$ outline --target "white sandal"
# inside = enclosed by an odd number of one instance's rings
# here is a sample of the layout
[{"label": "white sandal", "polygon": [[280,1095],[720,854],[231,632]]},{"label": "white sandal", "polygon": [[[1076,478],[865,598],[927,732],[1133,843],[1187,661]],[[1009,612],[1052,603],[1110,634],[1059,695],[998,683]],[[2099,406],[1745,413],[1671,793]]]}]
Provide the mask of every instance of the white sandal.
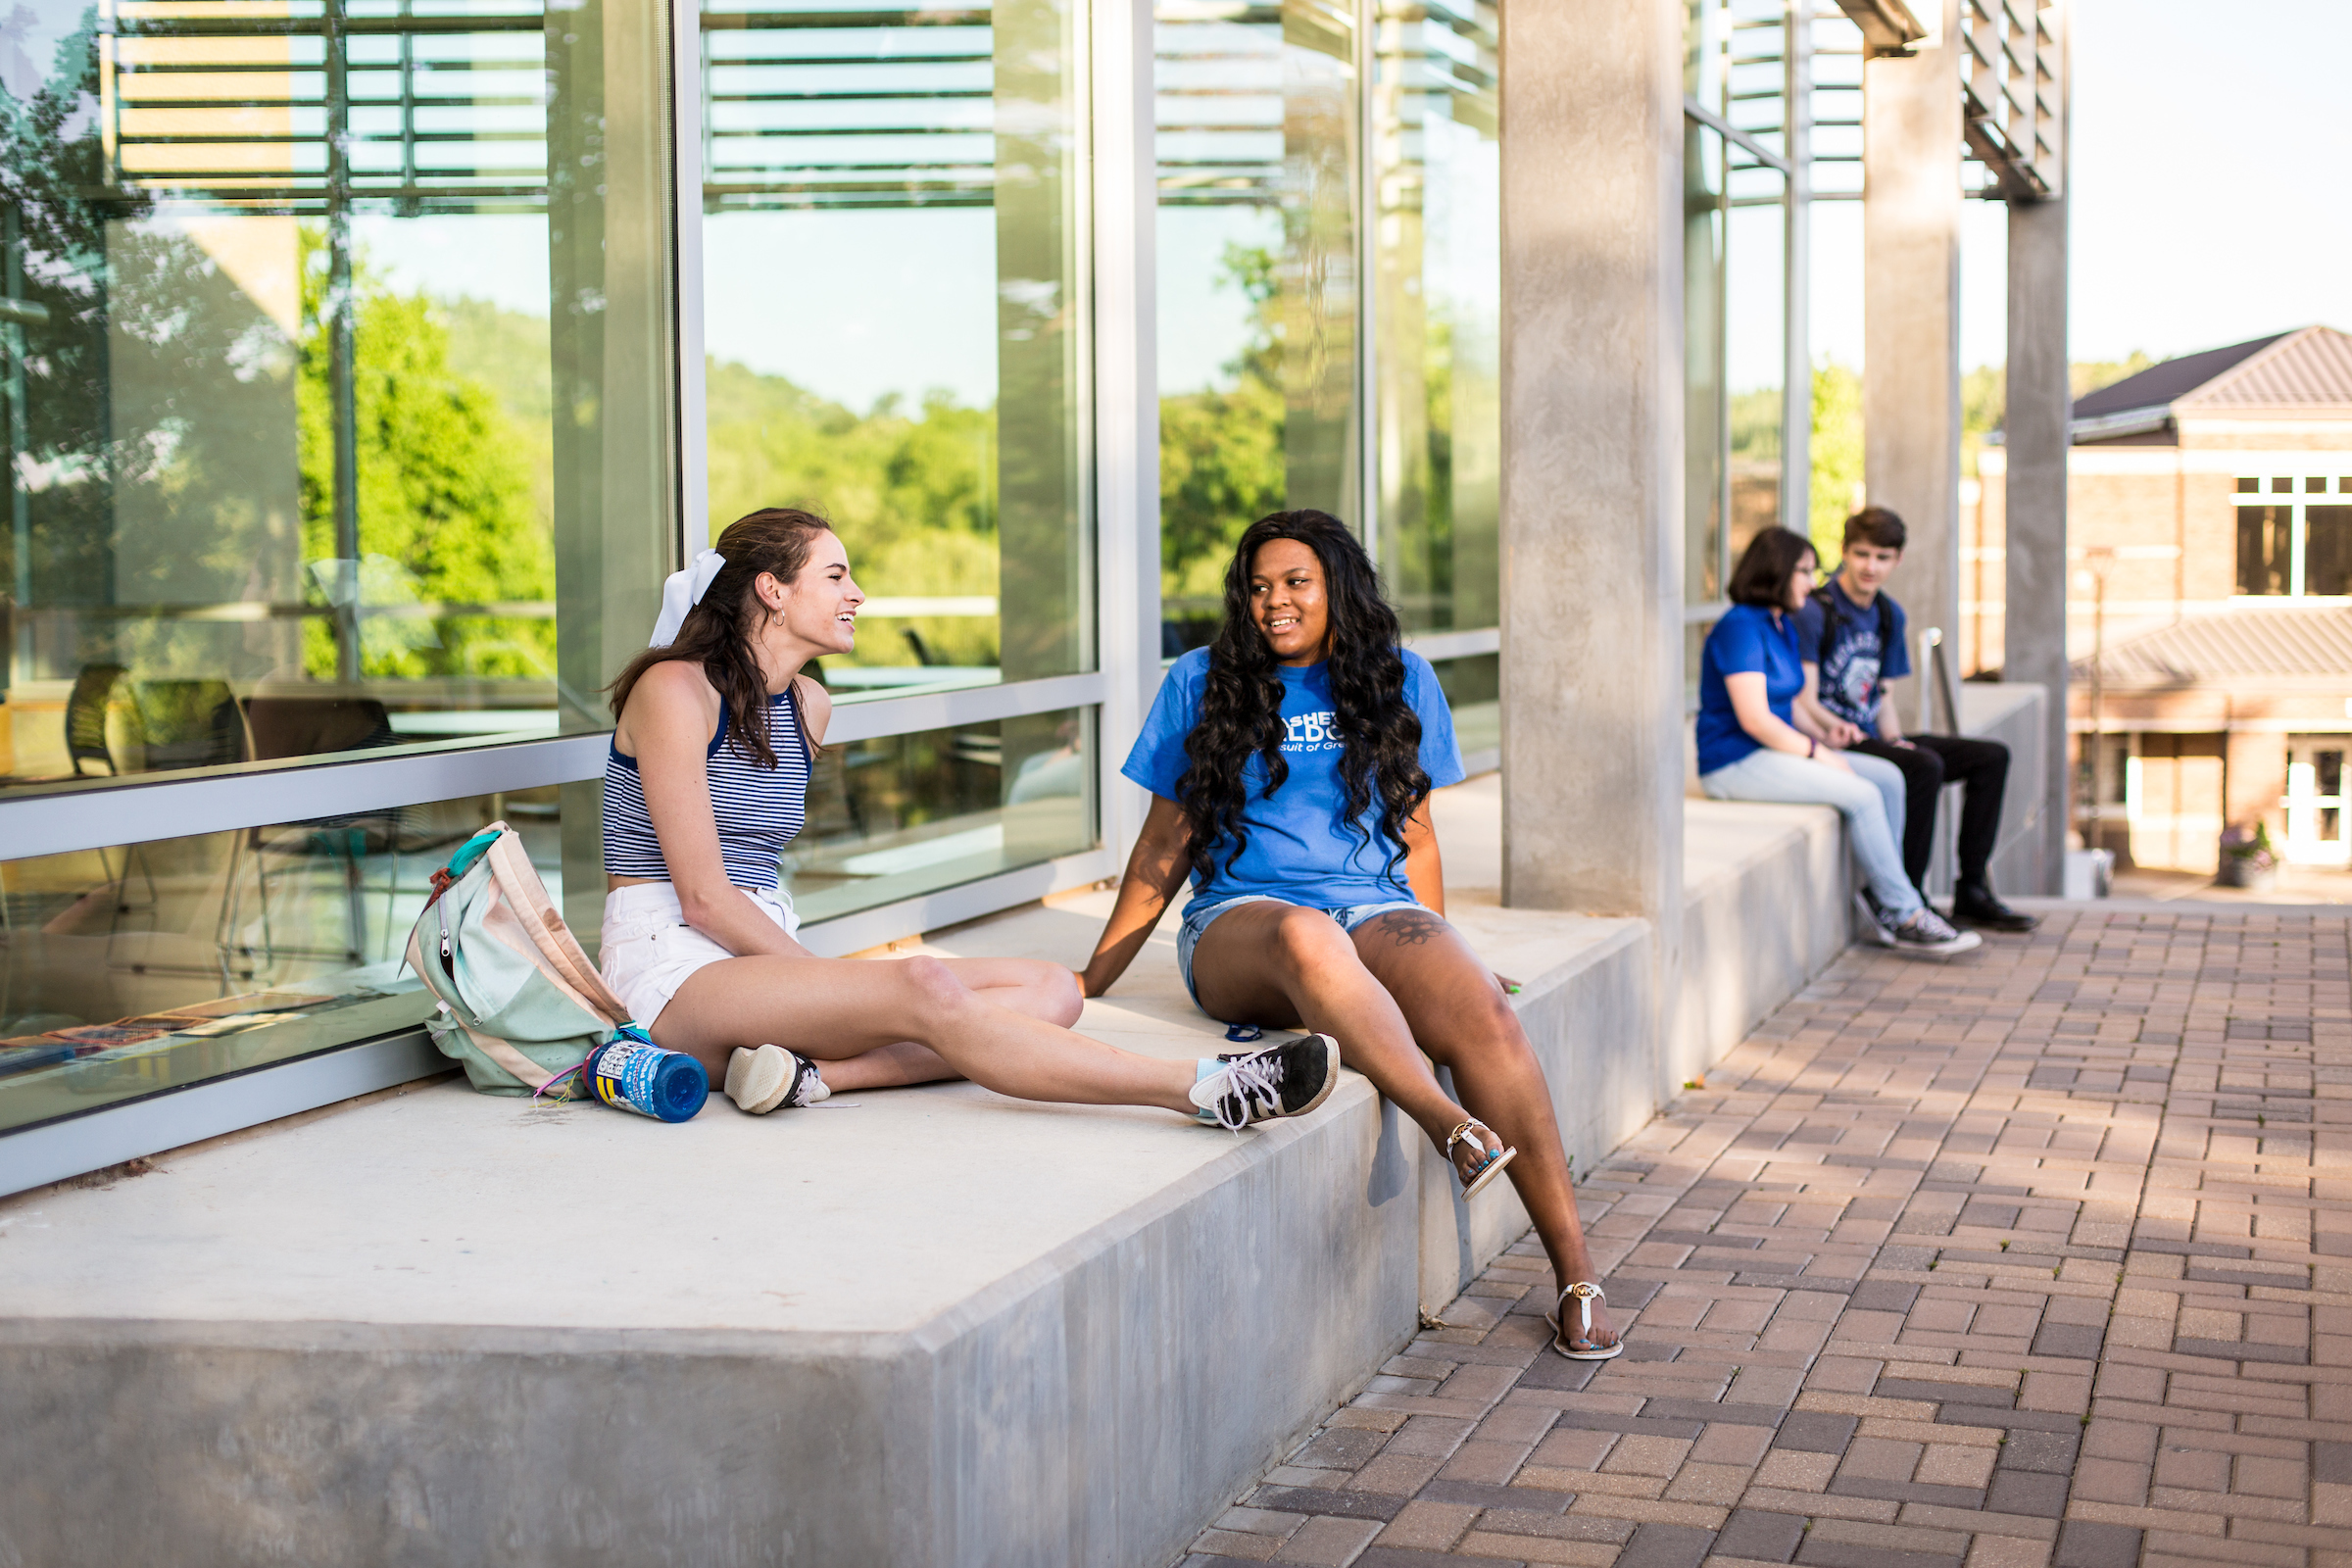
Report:
[{"label": "white sandal", "polygon": [[[1625,1349],[1622,1338],[1609,1346],[1581,1349],[1570,1348],[1577,1340],[1592,1347],[1592,1303],[1597,1300],[1605,1303],[1605,1295],[1597,1284],[1585,1281],[1572,1284],[1560,1293],[1554,1313],[1546,1313],[1546,1320],[1555,1330],[1551,1348],[1565,1358],[1587,1361],[1601,1361],[1617,1357]],[[1579,1302],[1579,1330],[1572,1338],[1564,1328],[1565,1303],[1572,1297]]]},{"label": "white sandal", "polygon": [[1462,1199],[1466,1200],[1476,1196],[1497,1177],[1516,1155],[1516,1148],[1489,1148],[1484,1140],[1472,1137],[1472,1128],[1493,1138],[1493,1130],[1482,1122],[1467,1118],[1451,1130],[1446,1142],[1445,1153],[1450,1164],[1453,1160],[1453,1152],[1456,1144],[1469,1143],[1483,1157],[1466,1178],[1456,1174],[1463,1183]]},{"label": "white sandal", "polygon": [[782,1106],[807,1106],[828,1098],[831,1092],[810,1060],[771,1043],[752,1049],[738,1048],[731,1053],[723,1092],[741,1109],[750,1114],[764,1114]]}]

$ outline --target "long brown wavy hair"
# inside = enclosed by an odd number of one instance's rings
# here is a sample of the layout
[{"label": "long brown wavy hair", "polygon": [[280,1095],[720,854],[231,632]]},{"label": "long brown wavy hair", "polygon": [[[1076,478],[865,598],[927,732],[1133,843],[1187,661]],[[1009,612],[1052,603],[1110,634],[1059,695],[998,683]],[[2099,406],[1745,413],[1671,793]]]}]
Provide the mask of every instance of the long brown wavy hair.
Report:
[{"label": "long brown wavy hair", "polygon": [[1211,875],[1216,847],[1229,844],[1229,866],[1246,847],[1247,763],[1253,755],[1263,760],[1266,798],[1275,796],[1290,773],[1280,748],[1287,732],[1280,711],[1285,688],[1272,651],[1251,615],[1250,577],[1256,552],[1274,539],[1296,540],[1313,550],[1323,567],[1329,614],[1326,662],[1343,754],[1340,772],[1346,821],[1367,849],[1374,839],[1364,820],[1378,805],[1376,826],[1391,869],[1404,857],[1404,830],[1432,789],[1418,758],[1423,726],[1404,697],[1406,669],[1399,648],[1400,627],[1367,554],[1343,522],[1319,510],[1297,510],[1268,514],[1246,529],[1225,576],[1225,619],[1210,648],[1200,714],[1185,744],[1189,764],[1174,786],[1191,833],[1190,858],[1194,871]]},{"label": "long brown wavy hair", "polygon": [[755,592],[756,579],[764,571],[788,586],[806,565],[814,537],[831,529],[825,518],[797,508],[765,508],[730,523],[712,547],[726,560],[699,604],[687,613],[673,642],[640,652],[611,684],[611,709],[617,721],[637,681],[651,668],[669,660],[698,662],[735,718],[728,726],[727,743],[745,761],[769,770],[778,766],[765,724],[756,716],[764,714],[769,695],[753,647],[753,635],[767,613]]}]

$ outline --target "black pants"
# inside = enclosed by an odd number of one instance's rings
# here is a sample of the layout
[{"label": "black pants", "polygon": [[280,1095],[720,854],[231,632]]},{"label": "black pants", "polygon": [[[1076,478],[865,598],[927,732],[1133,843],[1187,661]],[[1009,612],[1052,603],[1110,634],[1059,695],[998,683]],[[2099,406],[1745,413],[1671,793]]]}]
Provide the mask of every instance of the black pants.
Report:
[{"label": "black pants", "polygon": [[1906,820],[1902,850],[1907,876],[1924,893],[1932,848],[1936,802],[1942,784],[1959,781],[1964,787],[1957,847],[1958,882],[1986,887],[1988,859],[1995,849],[2010,753],[2002,743],[1968,737],[1914,735],[1908,747],[1872,739],[1850,749],[1889,760],[1902,770],[1906,786]]}]

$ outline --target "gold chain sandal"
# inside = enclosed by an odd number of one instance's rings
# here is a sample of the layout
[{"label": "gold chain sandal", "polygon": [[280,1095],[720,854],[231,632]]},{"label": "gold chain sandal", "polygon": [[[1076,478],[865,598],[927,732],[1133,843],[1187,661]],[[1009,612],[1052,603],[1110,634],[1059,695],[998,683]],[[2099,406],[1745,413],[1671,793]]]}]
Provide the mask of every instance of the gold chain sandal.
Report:
[{"label": "gold chain sandal", "polygon": [[[1596,1347],[1593,1342],[1592,1309],[1594,1301],[1605,1303],[1605,1294],[1597,1284],[1588,1281],[1573,1283],[1560,1293],[1555,1313],[1546,1314],[1547,1321],[1554,1329],[1553,1349],[1566,1358],[1587,1361],[1600,1361],[1617,1357],[1625,1349],[1622,1339],[1605,1347]],[[1572,1298],[1578,1301],[1579,1328],[1572,1337],[1565,1327],[1566,1303]],[[1571,1348],[1578,1341],[1591,1348],[1582,1349]]]},{"label": "gold chain sandal", "polygon": [[1473,1118],[1466,1119],[1451,1130],[1446,1142],[1445,1153],[1451,1164],[1456,1144],[1469,1143],[1485,1156],[1463,1180],[1462,1198],[1466,1200],[1476,1196],[1494,1180],[1516,1155],[1515,1148],[1490,1149],[1484,1140],[1471,1137],[1473,1129],[1492,1138],[1494,1130]]}]

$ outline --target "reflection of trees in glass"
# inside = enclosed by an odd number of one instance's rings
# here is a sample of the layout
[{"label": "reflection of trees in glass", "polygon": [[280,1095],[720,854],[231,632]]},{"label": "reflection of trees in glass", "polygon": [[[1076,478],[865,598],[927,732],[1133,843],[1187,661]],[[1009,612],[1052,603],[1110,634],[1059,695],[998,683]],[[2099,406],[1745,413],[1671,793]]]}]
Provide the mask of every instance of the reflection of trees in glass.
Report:
[{"label": "reflection of trees in glass", "polygon": [[[425,603],[479,605],[554,599],[553,534],[534,498],[533,448],[492,386],[453,368],[449,318],[426,296],[395,294],[355,260],[354,393],[360,543],[364,558],[383,560],[361,577],[363,604],[384,601],[374,584],[401,580]],[[363,671],[369,676],[547,676],[555,666],[555,625],[544,619],[470,617],[433,622],[363,621]],[[301,231],[301,369],[297,395],[305,559],[317,563],[334,558],[330,374],[331,331],[324,238],[307,227]],[[305,626],[305,666],[311,673],[330,677],[335,667],[332,626],[315,616]]]},{"label": "reflection of trees in glass", "polygon": [[98,122],[97,16],[92,6],[76,30],[59,39],[49,78],[24,101],[0,88],[0,210],[4,210],[11,291],[46,318],[2,328],[23,358],[24,449],[11,454],[16,480],[33,493],[10,498],[27,512],[29,561],[15,561],[16,519],[10,519],[10,573],[0,592],[28,576],[36,603],[101,603],[108,594],[109,500],[105,212],[80,193],[104,188],[105,167]]},{"label": "reflection of trees in glass", "polygon": [[[761,506],[802,506],[827,516],[840,531],[861,588],[874,597],[983,596],[999,592],[995,412],[961,406],[945,392],[932,391],[911,415],[896,396],[881,399],[864,416],[804,389],[790,379],[712,360],[706,370],[710,532]],[[912,627],[940,663],[985,665],[997,662],[996,621],[984,616],[927,616],[893,623]],[[894,635],[862,637],[857,662],[867,664],[914,663],[912,647]]]},{"label": "reflection of trees in glass", "polygon": [[1250,307],[1251,333],[1240,356],[1223,368],[1233,386],[1160,398],[1161,541],[1164,594],[1171,600],[1216,598],[1232,549],[1250,521],[1282,507],[1286,491],[1285,400],[1281,347],[1277,337],[1278,288],[1275,255],[1266,248],[1228,244],[1224,250],[1221,283],[1241,290]]},{"label": "reflection of trees in glass", "polygon": [[1727,412],[1731,504],[1731,555],[1735,561],[1759,531],[1780,522],[1781,428],[1783,394],[1776,386],[1730,393]]},{"label": "reflection of trees in glass", "polygon": [[1814,368],[1812,380],[1810,509],[1810,534],[1825,570],[1840,556],[1844,520],[1861,504],[1864,494],[1864,458],[1861,379],[1856,371],[1834,361],[1825,361]]}]

